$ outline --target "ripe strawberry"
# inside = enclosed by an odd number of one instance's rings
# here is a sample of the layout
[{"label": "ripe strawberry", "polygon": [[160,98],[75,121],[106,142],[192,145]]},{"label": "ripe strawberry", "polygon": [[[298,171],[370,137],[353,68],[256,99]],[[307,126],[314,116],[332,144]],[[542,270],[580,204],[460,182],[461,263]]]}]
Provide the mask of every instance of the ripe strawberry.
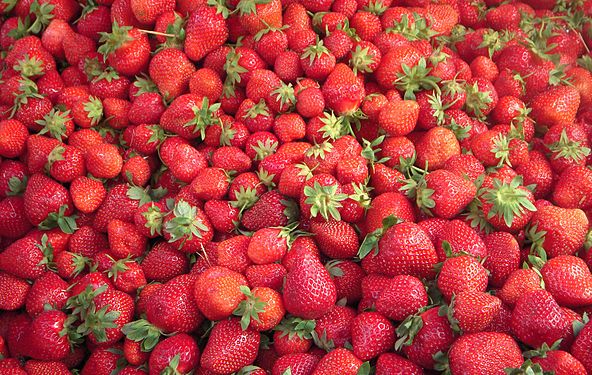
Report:
[{"label": "ripe strawberry", "polygon": [[434,355],[439,352],[446,352],[455,339],[453,331],[450,326],[447,318],[438,314],[438,308],[434,307],[418,314],[409,316],[396,330],[399,339],[395,344],[397,349],[402,348],[403,353],[413,362],[425,368],[433,368],[435,363]]},{"label": "ripe strawberry", "polygon": [[241,291],[247,299],[240,302],[233,314],[241,317],[241,327],[244,329],[251,328],[257,331],[267,331],[277,326],[285,315],[285,311],[280,293],[270,288],[264,287],[256,287],[251,290],[245,286],[241,286]]},{"label": "ripe strawberry", "polygon": [[114,219],[109,222],[107,230],[109,242],[109,253],[116,259],[122,259],[128,257],[139,257],[144,253],[147,243],[147,238],[140,234],[133,223],[123,221],[118,219]]},{"label": "ripe strawberry", "polygon": [[332,281],[328,272],[319,261],[311,257],[307,257],[288,271],[283,296],[285,309],[293,315],[307,319],[314,319],[319,317],[329,311],[336,301],[336,290],[334,282]]},{"label": "ripe strawberry", "polygon": [[152,293],[146,301],[146,317],[149,322],[153,324],[165,333],[180,332],[186,333],[195,330],[202,322],[203,318],[197,306],[193,296],[192,290],[195,278],[190,275],[181,275],[172,279]]},{"label": "ripe strawberry", "polygon": [[395,82],[403,72],[403,64],[410,68],[418,64],[421,57],[420,51],[418,49],[407,43],[408,44],[399,45],[391,49],[383,55],[381,62],[375,73],[376,80],[382,88],[389,89],[395,88]]},{"label": "ripe strawberry", "polygon": [[[26,280],[1,272],[0,275],[0,289],[2,292],[2,296],[0,299],[0,309],[8,311],[17,310],[24,306],[30,287]],[[2,354],[6,354],[3,347]]]},{"label": "ripe strawberry", "polygon": [[33,227],[27,218],[24,200],[22,196],[9,196],[0,201],[0,235],[6,238],[15,238],[15,239],[23,237]]},{"label": "ripe strawberry", "polygon": [[[26,331],[24,339],[26,343],[26,348],[27,356],[40,360],[53,361],[58,361],[62,360],[68,355],[70,348],[70,341],[67,332],[67,315],[59,310],[49,310],[41,313],[34,319]],[[61,331],[66,329],[66,335]]]},{"label": "ripe strawberry", "polygon": [[419,105],[415,102],[411,100],[403,100],[401,101],[392,101],[385,104],[380,111],[378,121],[380,127],[386,131],[389,136],[403,136],[408,134],[414,130],[418,121],[419,111]]},{"label": "ripe strawberry", "polygon": [[560,255],[547,261],[541,269],[542,274],[546,289],[561,306],[582,306],[591,304],[592,294],[592,275],[585,263],[581,258],[569,255]]},{"label": "ripe strawberry", "polygon": [[589,345],[592,341],[592,324],[587,323],[582,329],[579,333],[574,342],[571,348],[571,354],[583,364],[588,372],[592,367],[592,355],[588,349]]},{"label": "ripe strawberry", "polygon": [[579,208],[583,210],[586,210],[592,207],[592,203],[587,198],[587,190],[588,186],[587,182],[592,177],[592,173],[586,167],[580,166],[571,166],[562,172],[553,191],[553,201],[559,206],[565,208]]},{"label": "ripe strawberry", "polygon": [[442,168],[448,159],[453,156],[461,153],[461,147],[456,137],[452,131],[443,127],[436,127],[427,131],[415,144],[417,154],[416,165],[421,168],[425,168],[427,164],[428,170],[434,170]]},{"label": "ripe strawberry", "polygon": [[572,334],[571,321],[568,316],[561,308],[549,292],[541,289],[529,292],[522,295],[517,301],[512,314],[511,327],[514,334],[519,340],[535,348],[539,347],[544,343],[551,345],[556,341],[560,339],[565,339]]},{"label": "ripe strawberry", "polygon": [[494,332],[479,332],[471,334],[464,335],[453,343],[448,354],[449,367],[452,372],[464,371],[475,372],[483,371],[486,373],[502,373],[507,368],[521,367],[523,360],[521,351],[515,340],[510,336],[506,334]]},{"label": "ripe strawberry", "polygon": [[175,3],[169,0],[156,0],[149,2],[145,2],[134,0],[130,0],[130,6],[134,16],[138,21],[144,24],[152,24],[156,21],[158,16],[163,13],[167,11],[173,10],[175,7]]},{"label": "ripe strawberry", "polygon": [[[376,234],[372,233],[367,236],[364,242],[370,245],[368,249],[361,245],[365,252],[360,252],[359,256],[364,258],[362,265],[366,272],[376,272],[380,269],[380,273],[390,276],[403,275],[408,275],[418,277],[433,277],[433,267],[438,261],[438,257],[434,246],[426,233],[416,224],[408,222],[404,222],[395,225],[385,231],[383,235],[377,240]],[[378,254],[371,253],[373,248],[377,243],[378,249]]]},{"label": "ripe strawberry", "polygon": [[282,356],[276,360],[271,371],[272,375],[280,375],[288,371],[292,372],[294,374],[304,374],[313,372],[319,360],[317,356],[311,354],[305,353],[299,353],[295,354],[289,354]]},{"label": "ripe strawberry", "polygon": [[189,270],[189,262],[185,254],[177,250],[174,245],[169,244],[165,242],[157,242],[145,255],[141,263],[144,274],[147,280],[161,282],[166,282],[175,277],[185,273]]},{"label": "ripe strawberry", "polygon": [[34,225],[38,225],[44,223],[50,227],[59,225],[62,230],[72,233],[76,226],[72,218],[67,217],[73,212],[71,199],[67,190],[52,179],[40,174],[34,174],[29,180],[24,196],[25,213],[30,222]]},{"label": "ripe strawberry", "polygon": [[546,345],[541,348],[536,350],[529,351],[524,355],[528,358],[531,358],[532,363],[539,364],[544,371],[553,371],[557,374],[586,374],[586,370],[583,364],[572,356],[570,353],[562,350],[554,350],[557,348],[550,348]]},{"label": "ripe strawberry", "polygon": [[461,255],[448,258],[443,262],[437,281],[438,287],[445,299],[449,301],[453,295],[466,291],[485,292],[487,287],[487,270],[473,257],[466,255]]},{"label": "ripe strawberry", "polygon": [[329,220],[320,222],[313,221],[311,224],[311,231],[315,236],[315,240],[320,250],[326,256],[335,259],[344,259],[353,258],[357,253],[359,245],[358,237],[351,225],[342,221]]},{"label": "ripe strawberry", "polygon": [[15,158],[23,154],[28,136],[28,131],[26,126],[18,120],[6,120],[4,121],[0,121],[0,140],[0,156],[8,158]]},{"label": "ripe strawberry", "polygon": [[580,103],[580,96],[578,92],[574,87],[566,86],[556,86],[539,94],[532,100],[531,105],[532,110],[531,115],[534,120],[539,124],[549,126],[560,124],[567,124],[573,122]]},{"label": "ripe strawberry", "polygon": [[334,374],[337,372],[344,375],[353,375],[357,374],[363,364],[364,363],[349,350],[344,348],[338,348],[326,354],[320,359],[314,371],[314,375],[325,375]]},{"label": "ripe strawberry", "polygon": [[247,229],[252,231],[271,226],[276,226],[280,227],[288,224],[288,219],[292,217],[292,212],[289,204],[280,193],[275,190],[273,190],[263,194],[255,204],[249,209],[244,212],[240,223]]},{"label": "ripe strawberry", "polygon": [[490,283],[496,287],[502,287],[512,272],[520,268],[520,246],[514,237],[510,234],[506,232],[495,232],[489,234],[483,238],[487,251],[487,257],[485,258],[484,267],[490,272],[489,277]]},{"label": "ripe strawberry", "polygon": [[378,358],[376,365],[376,375],[385,375],[393,373],[396,373],[396,371],[404,371],[404,373],[411,375],[419,375],[423,373],[423,370],[417,365],[405,358],[397,354],[393,353],[382,353]]},{"label": "ripe strawberry", "polygon": [[108,288],[101,293],[95,295],[92,302],[94,306],[85,315],[82,325],[87,331],[78,330],[78,332],[84,332],[88,335],[88,339],[90,343],[109,345],[115,343],[121,339],[123,335],[121,328],[132,320],[134,313],[134,300],[127,294],[118,290]]},{"label": "ripe strawberry", "polygon": [[48,165],[50,176],[59,182],[66,183],[72,182],[73,180],[86,174],[86,170],[83,152],[74,147],[66,145],[59,145],[52,151],[48,157]]},{"label": "ripe strawberry", "polygon": [[105,188],[101,182],[81,175],[73,180],[70,186],[70,193],[75,207],[82,212],[89,213],[96,211],[103,201],[106,195],[106,191]]},{"label": "ripe strawberry", "polygon": [[163,237],[176,246],[181,250],[187,253],[193,253],[199,251],[203,245],[212,240],[213,236],[213,229],[209,221],[202,210],[181,199],[177,202],[169,213],[163,218]]},{"label": "ripe strawberry", "polygon": [[326,106],[330,109],[334,111],[339,115],[350,114],[356,111],[365,95],[364,89],[360,80],[348,66],[344,64],[337,64],[332,72],[330,73],[322,87],[323,96],[326,102]]},{"label": "ripe strawberry", "polygon": [[167,48],[157,53],[151,60],[149,66],[149,72],[150,76],[158,88],[163,97],[170,100],[178,97],[187,91],[190,79],[195,70],[195,68],[184,52],[174,48]]},{"label": "ripe strawberry", "polygon": [[64,375],[71,373],[67,366],[63,362],[55,361],[46,361],[28,360],[25,364],[24,368],[27,374],[36,375],[40,375],[50,373]]},{"label": "ripe strawberry", "polygon": [[208,269],[197,278],[193,291],[195,299],[201,312],[209,319],[214,320],[220,320],[228,318],[238,306],[245,296],[240,290],[240,286],[247,285],[246,279],[240,274],[225,267],[214,266]]},{"label": "ripe strawberry", "polygon": [[[561,255],[572,255],[581,248],[584,242],[588,225],[588,221],[582,210],[576,209],[566,209],[553,206],[546,206],[539,209],[533,216],[530,224],[531,228],[537,228],[529,235],[533,240],[535,247],[542,247],[545,251],[549,258],[551,258]],[[556,224],[561,222],[566,224],[560,227]]]},{"label": "ripe strawberry", "polygon": [[202,59],[209,53],[215,50],[227,41],[229,33],[226,21],[222,14],[218,13],[215,7],[207,6],[204,5],[197,8],[192,12],[188,20],[186,28],[186,37],[184,46],[185,52],[190,59],[194,61],[198,61]]},{"label": "ripe strawberry", "polygon": [[464,334],[474,333],[484,331],[492,323],[494,319],[499,313],[502,303],[500,299],[487,293],[468,290],[459,293],[451,298],[450,306],[442,308],[442,313],[446,313],[453,329]]},{"label": "ripe strawberry", "polygon": [[33,318],[43,312],[46,304],[58,309],[65,308],[66,302],[70,295],[68,288],[68,284],[56,274],[52,272],[46,272],[34,282],[27,296],[26,305],[27,313]]},{"label": "ripe strawberry", "polygon": [[147,67],[150,56],[150,46],[146,34],[131,26],[124,26],[114,22],[112,26],[111,33],[102,33],[100,40],[102,44],[98,49],[99,53],[103,54],[111,66],[119,73],[126,76],[132,76],[137,75]]},{"label": "ripe strawberry", "polygon": [[231,373],[239,370],[245,366],[252,364],[257,356],[260,339],[260,334],[256,331],[250,328],[242,330],[238,318],[222,321],[215,325],[211,332],[207,343],[203,351],[200,362],[201,366],[210,371],[220,373]]},{"label": "ripe strawberry", "polygon": [[395,341],[395,329],[390,321],[385,317],[379,313],[375,312],[363,312],[354,319],[351,326],[352,334],[352,343],[354,355],[362,360],[368,360],[375,358],[379,355],[388,351],[393,345]]},{"label": "ripe strawberry", "polygon": [[190,336],[184,333],[180,333],[167,338],[159,342],[154,348],[150,355],[149,363],[150,373],[155,374],[159,374],[164,371],[176,371],[180,373],[185,373],[190,371],[197,366],[199,359],[199,349],[194,339]]},{"label": "ripe strawberry", "polygon": [[375,302],[376,307],[376,311],[395,321],[402,321],[419,310],[421,308],[426,306],[428,302],[428,296],[425,288],[422,282],[414,276],[400,275],[394,277],[388,281],[388,285],[379,295]]}]

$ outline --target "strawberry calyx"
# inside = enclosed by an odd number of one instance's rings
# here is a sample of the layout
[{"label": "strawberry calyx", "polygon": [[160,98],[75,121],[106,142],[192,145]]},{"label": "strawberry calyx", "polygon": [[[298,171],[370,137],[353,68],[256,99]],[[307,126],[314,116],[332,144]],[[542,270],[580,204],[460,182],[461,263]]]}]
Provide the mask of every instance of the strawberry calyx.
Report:
[{"label": "strawberry calyx", "polygon": [[288,111],[296,102],[295,91],[293,85],[290,83],[287,84],[282,81],[279,87],[272,91],[271,94],[272,98],[275,98],[276,101],[280,103],[280,110],[284,111]]},{"label": "strawberry calyx", "polygon": [[466,219],[471,227],[476,229],[487,234],[493,232],[494,228],[487,220],[482,209],[482,202],[478,199],[474,199],[468,206],[468,211],[466,214]]},{"label": "strawberry calyx", "polygon": [[253,119],[257,117],[258,116],[263,116],[267,117],[270,116],[270,112],[268,107],[264,99],[261,99],[259,102],[249,108],[246,113],[243,117],[244,119],[248,118]]},{"label": "strawberry calyx", "polygon": [[378,163],[382,164],[391,159],[389,157],[385,157],[378,159],[378,154],[383,150],[379,147],[387,136],[383,135],[378,137],[371,142],[365,139],[362,140],[363,144],[363,148],[361,154],[361,156],[365,158],[370,163],[370,167],[374,170],[374,166]]},{"label": "strawberry calyx", "polygon": [[37,84],[29,78],[23,77],[19,81],[19,88],[17,93],[13,93],[15,94],[13,105],[10,113],[9,118],[12,118],[15,114],[23,105],[28,103],[28,98],[35,98],[39,99],[43,98],[43,95],[39,94]]},{"label": "strawberry calyx", "polygon": [[457,295],[453,294],[450,300],[450,304],[443,304],[439,307],[438,311],[438,315],[441,316],[446,317],[453,331],[462,334],[462,330],[459,326],[459,321],[454,316],[454,307]]},{"label": "strawberry calyx", "polygon": [[23,176],[22,180],[15,176],[12,176],[8,181],[8,190],[5,192],[7,196],[16,196],[24,194],[27,184],[28,180],[27,176]]},{"label": "strawberry calyx", "polygon": [[302,59],[308,59],[311,66],[314,63],[316,59],[320,59],[324,54],[329,55],[330,53],[329,49],[324,46],[324,42],[318,36],[315,43],[305,48],[301,56]]},{"label": "strawberry calyx", "polygon": [[226,5],[226,1],[224,0],[207,0],[207,5],[211,6],[216,8],[216,12],[217,14],[221,14],[224,19],[226,19],[230,16],[232,12],[230,10]]},{"label": "strawberry calyx", "polygon": [[485,117],[483,111],[488,108],[489,104],[493,101],[490,91],[480,91],[477,83],[476,82],[472,85],[466,85],[466,98],[465,107],[468,113],[473,114],[479,119],[484,119]]},{"label": "strawberry calyx", "polygon": [[275,183],[273,180],[275,176],[275,174],[270,174],[267,170],[263,169],[260,168],[256,173],[259,179],[263,185],[269,188],[271,188],[275,187]]},{"label": "strawberry calyx", "polygon": [[164,37],[166,38],[164,42],[158,46],[157,51],[163,50],[169,48],[173,48],[182,49],[184,41],[186,37],[185,24],[186,26],[186,19],[175,13],[175,17],[174,22],[168,25]]},{"label": "strawberry calyx", "polygon": [[434,369],[444,375],[451,375],[451,372],[449,366],[449,359],[447,354],[441,351],[439,351],[433,356],[434,360]]},{"label": "strawberry calyx", "polygon": [[429,40],[438,33],[430,28],[425,18],[413,11],[412,15],[413,19],[410,19],[407,14],[403,14],[399,22],[394,22],[392,27],[386,29],[386,33],[391,33],[400,34],[410,41]]},{"label": "strawberry calyx", "polygon": [[69,110],[63,112],[52,107],[51,111],[44,116],[43,119],[38,120],[34,121],[39,125],[43,127],[38,134],[45,134],[49,133],[52,137],[61,141],[65,138],[65,134],[67,130],[65,124],[72,120],[69,116],[70,112]]},{"label": "strawberry calyx", "polygon": [[273,329],[281,332],[280,337],[283,337],[287,335],[290,340],[296,336],[301,339],[312,339],[316,324],[316,320],[306,320],[299,318],[295,317],[287,316]]},{"label": "strawberry calyx", "polygon": [[265,28],[258,31],[253,37],[255,42],[256,42],[260,41],[263,36],[269,33],[274,32],[279,32],[283,33],[283,31],[289,28],[289,25],[284,25],[280,27],[275,27],[268,25],[262,20],[262,22],[267,25],[266,26]]},{"label": "strawberry calyx", "polygon": [[437,93],[441,92],[440,88],[437,83],[440,81],[440,78],[429,74],[431,72],[432,68],[427,67],[426,59],[422,57],[419,61],[417,65],[410,67],[405,64],[401,65],[403,72],[397,74],[397,78],[394,83],[399,90],[404,92],[404,100],[416,100],[415,93],[421,90],[433,89]]},{"label": "strawberry calyx", "polygon": [[133,27],[131,26],[121,26],[114,20],[112,25],[112,29],[111,33],[105,32],[100,32],[100,37],[99,42],[102,43],[98,48],[97,51],[106,57],[112,53],[116,51],[121,47],[127,43],[134,40],[129,34]]},{"label": "strawberry calyx", "polygon": [[328,352],[332,351],[335,347],[334,341],[332,339],[328,339],[327,335],[327,331],[325,328],[320,336],[319,336],[316,330],[312,332],[312,339],[316,346]]},{"label": "strawberry calyx", "polygon": [[55,212],[50,213],[47,217],[43,222],[39,224],[38,228],[42,230],[47,230],[59,227],[62,232],[69,234],[73,234],[78,228],[76,223],[77,215],[65,216],[65,213],[68,208],[68,205],[62,205],[57,213]]},{"label": "strawberry calyx", "polygon": [[166,189],[161,187],[153,189],[149,186],[144,188],[137,186],[130,185],[126,194],[128,198],[139,201],[137,206],[141,206],[147,203],[152,202],[158,201],[166,195],[167,191]]},{"label": "strawberry calyx", "polygon": [[204,96],[201,105],[194,105],[192,108],[195,117],[182,126],[189,127],[193,127],[193,133],[199,132],[202,140],[206,138],[206,131],[207,127],[221,122],[219,118],[215,113],[220,109],[221,105],[220,103],[216,103],[210,104],[207,96]]},{"label": "strawberry calyx", "polygon": [[530,253],[528,257],[529,263],[539,269],[543,267],[542,266],[547,260],[547,255],[545,250],[543,246],[547,232],[543,230],[538,230],[538,225],[528,226],[525,233],[527,242],[531,244]]},{"label": "strawberry calyx", "polygon": [[237,308],[233,312],[234,315],[242,317],[241,318],[240,322],[242,330],[246,330],[249,326],[252,319],[260,323],[259,313],[265,312],[265,307],[267,306],[267,302],[263,301],[259,298],[253,295],[249,287],[242,285],[239,288],[241,292],[245,295],[245,299],[238,304]]},{"label": "strawberry calyx", "polygon": [[322,133],[322,137],[325,139],[336,140],[344,135],[344,120],[343,116],[336,117],[333,111],[330,112],[324,112],[322,117],[320,117],[320,121],[324,124],[317,132]]},{"label": "strawberry calyx", "polygon": [[92,72],[96,74],[95,76],[91,78],[91,83],[96,83],[102,80],[104,80],[110,83],[112,81],[120,78],[119,74],[111,67],[106,67],[104,70],[96,72]]},{"label": "strawberry calyx", "polygon": [[524,357],[528,359],[538,357],[542,358],[546,358],[549,351],[552,351],[559,350],[562,339],[559,339],[550,346],[546,343],[543,343],[541,347],[536,349],[530,350],[523,353]]},{"label": "strawberry calyx", "polygon": [[141,343],[140,347],[143,352],[150,352],[157,344],[163,332],[154,325],[145,319],[139,319],[125,324],[121,329],[123,334],[130,340]]},{"label": "strawberry calyx", "polygon": [[577,59],[577,65],[589,71],[590,72],[592,72],[592,56],[588,55],[583,55],[583,56]]},{"label": "strawberry calyx", "polygon": [[388,6],[384,4],[382,0],[370,0],[368,3],[363,9],[364,10],[371,13],[376,15],[377,16],[381,16],[388,8]]},{"label": "strawberry calyx", "polygon": [[107,337],[106,330],[109,329],[117,328],[115,321],[120,315],[121,311],[110,310],[110,306],[105,306],[98,310],[97,311],[96,306],[93,302],[85,315],[83,323],[77,328],[77,332],[86,335],[93,334],[97,342],[107,342]]},{"label": "strawberry calyx", "polygon": [[46,170],[50,171],[49,170],[53,164],[57,161],[61,161],[65,160],[63,156],[64,152],[65,152],[65,148],[63,144],[59,144],[51,151],[48,157],[48,161],[46,165]]},{"label": "strawberry calyx", "polygon": [[13,69],[21,74],[21,76],[28,78],[39,76],[44,74],[43,67],[43,62],[34,56],[31,57],[27,54],[25,54],[24,59],[18,60]]},{"label": "strawberry calyx", "polygon": [[305,203],[311,205],[310,210],[311,217],[314,218],[320,215],[324,219],[328,221],[331,217],[332,218],[338,221],[342,219],[338,209],[343,206],[340,202],[348,198],[347,194],[337,193],[338,187],[337,185],[322,185],[317,182],[315,182],[313,186],[304,186],[304,195],[306,196]]},{"label": "strawberry calyx", "polygon": [[235,198],[237,198],[229,203],[235,208],[239,208],[240,212],[239,214],[252,207],[259,199],[256,188],[240,186],[238,191],[235,192]]},{"label": "strawberry calyx", "polygon": [[161,208],[153,203],[149,203],[149,207],[142,214],[146,222],[145,222],[144,226],[150,230],[151,237],[157,234],[161,235],[163,219],[166,213],[161,210]]},{"label": "strawberry calyx", "polygon": [[187,202],[183,200],[179,200],[174,206],[172,211],[173,219],[172,219],[165,223],[164,229],[170,236],[169,242],[174,242],[182,239],[181,248],[185,241],[193,239],[194,236],[201,239],[203,237],[202,232],[204,231],[208,231],[208,227],[197,217],[197,208],[191,205]]},{"label": "strawberry calyx", "polygon": [[43,259],[39,262],[38,266],[44,266],[51,270],[55,270],[56,268],[54,261],[54,249],[52,245],[49,241],[47,234],[43,234],[41,238],[41,242],[35,245],[43,254]]},{"label": "strawberry calyx", "polygon": [[[8,32],[8,36],[16,40],[20,39],[30,34],[29,29],[31,25],[30,19],[29,15],[24,18],[19,17],[17,21],[17,26]],[[15,4],[16,6],[17,0],[3,0],[4,4],[8,2],[10,10]],[[4,13],[11,12],[5,8]]]},{"label": "strawberry calyx", "polygon": [[402,222],[402,220],[398,218],[393,215],[390,215],[382,220],[382,227],[366,235],[358,250],[357,257],[361,259],[365,258],[374,249],[374,255],[377,255],[379,251],[379,242],[382,237],[386,232],[390,228]]},{"label": "strawberry calyx", "polygon": [[338,266],[343,262],[340,260],[331,260],[325,264],[325,267],[329,273],[332,279],[336,277],[343,277],[344,275],[343,270]]},{"label": "strawberry calyx", "polygon": [[449,123],[445,127],[452,131],[459,142],[469,137],[470,136],[470,132],[472,128],[472,125],[462,126],[457,123],[453,118],[449,118]]},{"label": "strawberry calyx", "polygon": [[523,215],[528,211],[536,212],[536,208],[529,198],[528,191],[522,188],[522,178],[518,175],[509,183],[500,181],[499,179],[494,179],[492,188],[486,190],[485,194],[483,194],[483,199],[488,203],[493,205],[487,216],[487,220],[496,216],[501,217],[507,226],[511,227],[515,217]]},{"label": "strawberry calyx", "polygon": [[375,56],[369,52],[370,48],[368,47],[362,47],[361,45],[357,45],[351,53],[351,57],[349,63],[355,75],[359,72],[368,73],[372,73],[374,69],[370,67],[376,63]]},{"label": "strawberry calyx", "polygon": [[237,48],[232,48],[228,53],[226,57],[226,61],[223,68],[227,75],[223,87],[223,93],[225,97],[229,98],[235,96],[234,88],[237,83],[241,82],[241,75],[247,72],[248,70],[239,64],[241,56],[240,52],[235,49]]},{"label": "strawberry calyx", "polygon": [[511,167],[512,165],[509,159],[511,149],[510,146],[510,140],[502,133],[493,138],[493,146],[491,151],[495,156],[495,158],[499,160],[497,166],[500,167],[506,164]]},{"label": "strawberry calyx", "polygon": [[572,77],[567,75],[566,70],[567,67],[564,63],[553,68],[549,73],[549,78],[548,83],[552,86],[560,86],[558,85],[567,86],[573,86],[572,82]]},{"label": "strawberry calyx", "polygon": [[580,141],[574,141],[569,138],[565,129],[563,129],[559,141],[558,141],[548,146],[549,150],[552,151],[554,159],[558,159],[562,158],[569,159],[580,162],[590,155],[591,150],[588,147],[582,146]]},{"label": "strawberry calyx", "polygon": [[411,199],[415,199],[416,203],[421,210],[428,215],[432,216],[431,210],[436,206],[435,202],[432,198],[435,191],[427,187],[427,183],[425,178],[428,172],[423,173],[425,174],[420,175],[416,174],[410,178],[405,181],[405,185],[400,189],[406,193],[406,195]]},{"label": "strawberry calyx", "polygon": [[113,281],[117,281],[119,274],[124,272],[128,270],[130,268],[125,264],[132,261],[132,258],[128,256],[128,257],[122,259],[116,260],[111,256],[107,254],[107,258],[112,262],[111,268],[107,271],[107,275],[108,277],[113,279]]},{"label": "strawberry calyx", "polygon": [[71,259],[71,264],[73,268],[73,270],[70,276],[75,277],[79,275],[87,266],[91,266],[93,265],[91,259],[79,254],[75,253],[70,253]]},{"label": "strawberry calyx", "polygon": [[313,158],[317,158],[323,160],[325,159],[326,155],[334,150],[334,146],[329,142],[325,141],[325,142],[315,144],[307,149],[305,153],[305,156]]},{"label": "strawberry calyx", "polygon": [[482,41],[477,48],[487,48],[489,58],[492,58],[494,54],[504,48],[508,41],[513,39],[514,34],[508,31],[499,32],[491,29],[487,29],[482,36]]},{"label": "strawberry calyx", "polygon": [[410,315],[397,327],[396,332],[398,338],[395,344],[395,350],[399,350],[405,346],[409,346],[412,344],[415,337],[423,326],[423,320],[420,314],[428,310],[427,306],[419,310],[416,314]]},{"label": "strawberry calyx", "polygon": [[38,0],[34,0],[31,4],[29,10],[29,14],[27,17],[28,19],[30,14],[35,16],[35,20],[27,30],[28,32],[33,34],[37,34],[44,30],[50,22],[54,17],[53,11],[55,7],[55,5],[49,2],[43,2],[41,5]]},{"label": "strawberry calyx", "polygon": [[278,142],[270,138],[268,138],[263,141],[259,140],[257,141],[257,145],[251,145],[251,148],[254,150],[256,154],[254,159],[257,161],[263,160],[266,157],[276,152],[278,146]]},{"label": "strawberry calyx", "polygon": [[138,90],[135,94],[135,96],[138,96],[144,93],[154,92],[159,93],[158,88],[154,82],[147,76],[145,75],[141,75],[143,76],[137,76],[135,81],[134,81],[133,85],[138,88]]},{"label": "strawberry calyx", "polygon": [[374,188],[369,186],[365,183],[356,183],[352,182],[351,184],[354,190],[354,193],[349,195],[349,199],[350,199],[358,203],[365,211],[369,209],[371,205],[371,198],[369,192]]},{"label": "strawberry calyx", "polygon": [[236,11],[238,11],[240,16],[248,15],[253,14],[257,14],[257,5],[262,5],[267,4],[271,2],[271,0],[240,0],[236,6]]},{"label": "strawberry calyx", "polygon": [[531,359],[527,359],[521,366],[520,368],[507,368],[504,370],[507,375],[519,375],[523,374],[536,375],[552,375],[556,372],[552,371],[544,371],[540,364],[536,363],[533,363]]},{"label": "strawberry calyx", "polygon": [[[446,119],[445,112],[448,109],[455,103],[457,99],[450,103],[444,104],[442,98],[441,93],[435,91],[435,93],[427,95],[430,106],[433,111],[433,115],[436,120],[438,126],[442,126],[445,122]],[[449,90],[452,90],[452,87],[448,87]]]},{"label": "strawberry calyx", "polygon": [[180,362],[180,354],[176,354],[169,362],[166,367],[162,370],[160,374],[163,375],[178,375],[182,373],[178,371],[178,367]]}]

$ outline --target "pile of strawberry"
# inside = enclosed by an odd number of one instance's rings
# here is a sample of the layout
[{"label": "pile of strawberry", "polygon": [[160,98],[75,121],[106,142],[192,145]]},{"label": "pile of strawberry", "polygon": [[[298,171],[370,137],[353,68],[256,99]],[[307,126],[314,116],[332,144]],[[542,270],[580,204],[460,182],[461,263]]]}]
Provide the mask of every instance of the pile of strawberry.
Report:
[{"label": "pile of strawberry", "polygon": [[262,375],[523,374],[592,375],[592,234],[589,230],[592,211],[592,0],[578,0],[20,0],[2,0],[0,10],[0,374],[166,375]]}]

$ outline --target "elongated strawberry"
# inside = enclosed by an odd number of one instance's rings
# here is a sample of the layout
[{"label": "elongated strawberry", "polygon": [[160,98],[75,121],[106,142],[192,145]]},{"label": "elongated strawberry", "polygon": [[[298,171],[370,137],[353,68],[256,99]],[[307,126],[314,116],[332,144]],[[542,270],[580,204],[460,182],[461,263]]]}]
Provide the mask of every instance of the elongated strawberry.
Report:
[{"label": "elongated strawberry", "polygon": [[128,76],[133,76],[139,74],[142,70],[146,68],[150,57],[150,48],[147,36],[136,28],[129,26],[124,26],[120,25],[115,21],[112,26],[111,33],[102,33],[100,41],[102,43],[98,51],[104,55],[111,66],[119,73]]},{"label": "elongated strawberry", "polygon": [[194,61],[198,61],[204,58],[208,54],[225,43],[229,33],[225,18],[223,13],[219,13],[216,8],[204,5],[199,7],[192,12],[188,20],[186,28],[186,37],[184,46],[185,52],[190,59]]}]

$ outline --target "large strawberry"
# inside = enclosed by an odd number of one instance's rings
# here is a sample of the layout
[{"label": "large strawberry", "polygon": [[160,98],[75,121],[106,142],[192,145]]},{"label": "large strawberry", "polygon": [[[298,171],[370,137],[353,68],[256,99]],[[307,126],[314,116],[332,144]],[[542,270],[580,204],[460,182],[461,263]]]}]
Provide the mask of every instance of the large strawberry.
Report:
[{"label": "large strawberry", "polygon": [[532,109],[531,116],[536,122],[542,125],[550,126],[558,124],[567,124],[574,121],[580,102],[580,96],[578,92],[574,87],[566,86],[557,86],[538,94],[532,101],[531,105]]},{"label": "large strawberry", "polygon": [[185,52],[190,59],[194,61],[198,61],[204,58],[208,54],[225,43],[229,33],[223,10],[221,13],[214,7],[203,5],[194,10],[191,14],[187,22],[186,31],[186,35],[184,47]]},{"label": "large strawberry", "polygon": [[546,290],[550,292],[558,303],[563,306],[583,306],[592,304],[592,276],[585,262],[580,258],[570,255],[560,255],[547,261],[541,269],[541,274],[545,283]]},{"label": "large strawberry", "polygon": [[39,225],[43,223],[48,227],[59,226],[64,232],[71,233],[76,229],[76,225],[74,221],[70,216],[73,212],[73,207],[70,196],[66,188],[50,178],[40,174],[34,174],[29,180],[24,196],[25,212],[30,222],[34,225]]},{"label": "large strawberry", "polygon": [[242,329],[238,318],[231,319],[222,321],[216,324],[210,333],[208,341],[203,351],[200,363],[206,369],[215,373],[231,373],[239,370],[244,367],[253,363],[257,355],[261,338],[259,333],[251,328]]},{"label": "large strawberry", "polygon": [[112,26],[111,33],[101,33],[101,40],[102,44],[97,51],[102,53],[113,68],[119,73],[128,76],[132,76],[137,75],[147,67],[150,56],[150,47],[148,37],[138,29],[130,26],[124,26],[114,22]]},{"label": "large strawberry", "polygon": [[361,81],[347,65],[343,64],[337,64],[334,69],[329,75],[322,86],[323,96],[325,100],[327,108],[331,109],[339,115],[352,114],[357,110],[365,96],[364,88]]},{"label": "large strawberry", "polygon": [[[580,249],[585,241],[588,224],[588,220],[584,212],[578,209],[569,209],[552,206],[541,207],[533,216],[531,223],[531,232],[529,232],[529,236],[533,242],[533,248],[541,248],[545,250],[548,257],[551,258],[561,255],[572,255]],[[565,223],[559,226],[558,223]]]},{"label": "large strawberry", "polygon": [[283,293],[284,304],[287,311],[295,316],[307,319],[312,319],[319,318],[330,310],[336,302],[336,290],[335,285],[328,272],[318,260],[311,257],[306,257],[298,264],[288,271]]}]

